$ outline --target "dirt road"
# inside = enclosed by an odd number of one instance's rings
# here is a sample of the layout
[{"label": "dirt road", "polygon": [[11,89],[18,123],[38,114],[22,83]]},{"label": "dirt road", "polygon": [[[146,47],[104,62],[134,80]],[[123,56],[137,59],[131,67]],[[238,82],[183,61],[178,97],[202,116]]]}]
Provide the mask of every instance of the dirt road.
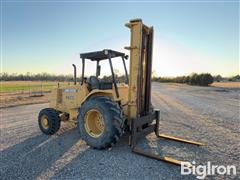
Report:
[{"label": "dirt road", "polygon": [[[1,116],[1,157],[0,165],[1,171],[1,179],[28,179],[32,178],[43,179],[80,179],[148,179],[191,179],[196,176],[180,176],[180,167],[136,155],[132,153],[128,145],[128,141],[127,137],[123,137],[117,145],[110,150],[100,151],[89,148],[79,137],[77,129],[70,125],[63,124],[60,130],[56,135],[49,137],[42,134],[38,128],[37,117],[39,110],[48,106],[48,104],[35,104],[8,108],[0,110]],[[240,161],[240,96],[239,98],[240,88],[234,88],[196,87],[186,85],[153,83],[152,94],[152,100],[155,107],[161,109],[161,124],[160,131],[167,134],[182,137],[203,142],[205,146],[199,147],[161,139],[157,141],[153,133],[141,141],[141,147],[160,154],[170,156],[180,160],[194,161],[198,164],[206,165],[207,161],[217,165],[237,165],[239,173]],[[210,176],[207,178],[223,179],[224,176]],[[227,176],[224,178],[240,178],[239,174],[236,176]]]}]

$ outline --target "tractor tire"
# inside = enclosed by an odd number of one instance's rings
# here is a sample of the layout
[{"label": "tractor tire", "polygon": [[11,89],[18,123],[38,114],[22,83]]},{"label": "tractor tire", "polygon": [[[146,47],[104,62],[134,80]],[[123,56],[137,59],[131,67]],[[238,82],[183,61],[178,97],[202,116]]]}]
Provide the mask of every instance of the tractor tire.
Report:
[{"label": "tractor tire", "polygon": [[118,104],[110,99],[112,98],[104,96],[94,96],[89,99],[83,103],[79,110],[78,121],[78,128],[81,136],[84,141],[89,145],[94,148],[98,149],[102,149],[109,148],[115,145],[123,133],[124,120],[122,111]]},{"label": "tractor tire", "polygon": [[38,120],[39,127],[40,129],[44,134],[51,135],[55,134],[59,129],[60,127],[60,121],[59,114],[55,109],[51,108],[44,108],[46,109],[42,109],[39,113]]}]

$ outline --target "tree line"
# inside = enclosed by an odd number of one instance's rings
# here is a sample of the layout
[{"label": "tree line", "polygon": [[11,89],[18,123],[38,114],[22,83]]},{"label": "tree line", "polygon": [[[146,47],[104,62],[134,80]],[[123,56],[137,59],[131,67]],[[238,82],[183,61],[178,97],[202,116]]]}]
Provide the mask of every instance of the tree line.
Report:
[{"label": "tree line", "polygon": [[221,75],[213,76],[211,74],[207,73],[200,73],[202,74],[193,73],[192,75],[186,76],[179,76],[170,78],[166,77],[153,77],[152,79],[153,81],[162,82],[182,83],[185,83],[190,85],[207,86],[211,84],[215,81],[215,82],[228,81],[235,81],[240,82],[240,76],[238,75],[232,77],[226,78],[222,77]]},{"label": "tree line", "polygon": [[[24,74],[18,74],[14,73],[14,74],[5,73],[1,73],[0,80],[3,81],[58,81],[62,82],[67,81],[73,81],[73,75],[57,75],[45,73],[32,74],[28,73]],[[80,80],[80,78],[77,79]]]},{"label": "tree line", "polygon": [[[29,74],[31,73],[21,74],[12,73],[14,74],[4,73],[0,73],[0,80],[3,81],[50,81],[67,82],[72,81],[74,80],[73,75],[56,75],[47,73]],[[115,79],[116,78],[118,82],[123,82],[125,81],[125,77],[124,75],[118,76],[120,75],[115,75]],[[112,81],[112,76],[103,76],[101,79],[105,81]],[[79,77],[77,77],[77,81],[81,81],[81,78]]]},{"label": "tree line", "polygon": [[215,81],[212,75],[208,73],[204,73],[200,74],[194,73],[194,74],[187,76],[180,76],[172,78],[160,77],[153,77],[153,81],[164,82],[182,83],[184,83],[192,85],[207,86]]},{"label": "tree line", "polygon": [[[224,78],[220,75],[214,76],[208,73],[202,73],[200,74],[194,73],[188,76],[181,76],[169,78],[167,77],[154,77],[153,76],[152,81],[163,82],[184,83],[192,85],[207,86],[215,81],[219,82],[222,81],[240,81],[240,76],[238,75],[228,78]],[[1,73],[0,76],[0,80],[3,81],[55,81],[62,82],[66,81],[68,82],[73,81],[73,75],[56,75],[47,73],[29,74],[31,73],[22,74],[18,74],[14,73],[14,74],[5,73]],[[116,78],[118,82],[125,82],[125,79],[126,80],[124,75],[120,76],[116,75]],[[101,79],[108,82],[112,81],[112,76],[105,76]],[[81,81],[81,77],[77,77],[77,81]]]}]

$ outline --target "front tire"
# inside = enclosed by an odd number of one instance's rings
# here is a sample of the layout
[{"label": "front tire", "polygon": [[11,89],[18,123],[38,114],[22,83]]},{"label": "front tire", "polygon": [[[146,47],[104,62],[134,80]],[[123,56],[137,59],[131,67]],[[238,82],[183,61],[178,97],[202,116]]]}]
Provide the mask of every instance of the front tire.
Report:
[{"label": "front tire", "polygon": [[96,96],[89,99],[81,106],[79,110],[78,121],[78,128],[82,139],[86,141],[86,143],[92,147],[99,149],[104,149],[112,146],[116,144],[120,137],[123,133],[124,120],[122,111],[118,104],[110,99],[109,97],[103,96]]},{"label": "front tire", "polygon": [[42,109],[39,113],[38,120],[39,127],[40,129],[44,134],[51,135],[55,134],[59,129],[60,127],[60,121],[59,114],[55,109],[51,108],[44,108],[46,109]]}]

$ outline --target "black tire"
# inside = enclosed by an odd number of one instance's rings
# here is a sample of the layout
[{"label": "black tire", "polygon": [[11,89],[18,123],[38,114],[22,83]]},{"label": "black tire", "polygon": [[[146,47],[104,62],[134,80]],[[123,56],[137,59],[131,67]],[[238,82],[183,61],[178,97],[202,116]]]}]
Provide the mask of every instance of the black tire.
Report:
[{"label": "black tire", "polygon": [[[60,127],[60,121],[59,114],[55,109],[51,108],[44,108],[46,109],[42,109],[39,113],[38,120],[39,127],[40,129],[44,134],[51,135],[55,134],[59,129]],[[46,117],[48,122],[48,127],[44,127],[44,125],[42,123],[42,118],[45,117]]]},{"label": "black tire", "polygon": [[[80,108],[79,110],[78,121],[78,128],[81,136],[83,140],[85,140],[87,144],[94,148],[99,149],[103,149],[108,148],[114,146],[122,135],[123,133],[123,129],[124,121],[123,114],[121,109],[117,103],[111,100],[111,98],[104,96],[94,96],[89,99],[85,102],[83,104]],[[89,134],[87,132],[85,128],[84,122],[84,118],[87,112],[94,109],[101,113],[104,123],[104,129],[102,133],[99,137],[93,137]]]}]

